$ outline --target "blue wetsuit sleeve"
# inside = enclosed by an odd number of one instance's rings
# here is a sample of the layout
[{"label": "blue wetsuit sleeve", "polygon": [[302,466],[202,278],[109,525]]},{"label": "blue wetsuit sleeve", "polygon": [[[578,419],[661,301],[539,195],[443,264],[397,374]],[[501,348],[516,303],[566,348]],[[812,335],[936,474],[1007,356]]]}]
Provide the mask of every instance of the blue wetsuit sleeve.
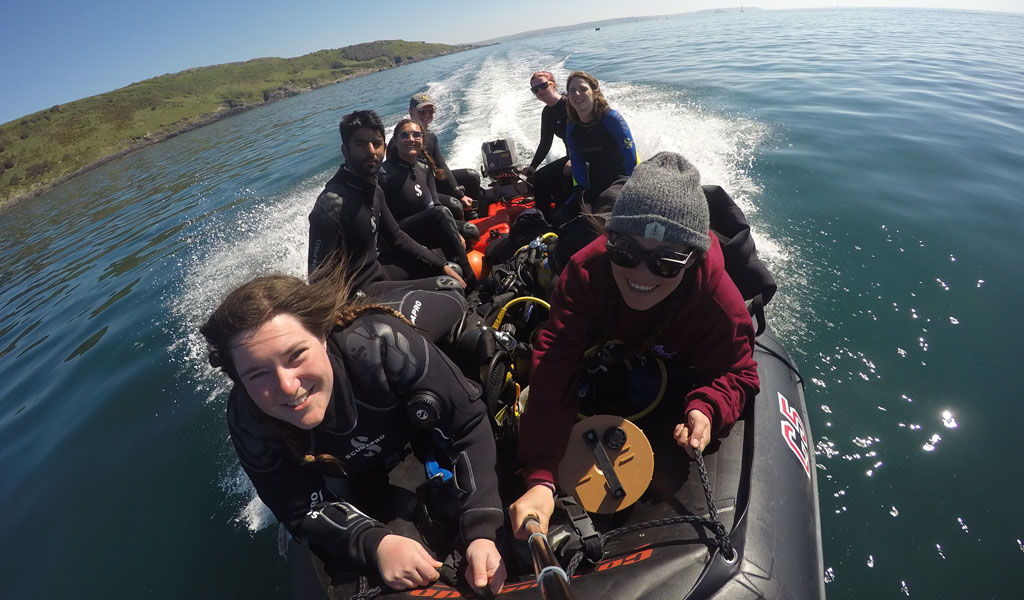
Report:
[{"label": "blue wetsuit sleeve", "polygon": [[623,162],[624,171],[627,176],[631,175],[638,162],[635,143],[628,125],[622,116],[616,110],[611,110],[605,117],[602,123],[615,141]]},{"label": "blue wetsuit sleeve", "polygon": [[588,185],[588,181],[585,161],[579,155],[575,143],[573,134],[577,126],[572,121],[567,124],[566,143],[571,164],[572,174],[574,181],[574,185],[586,187]]}]

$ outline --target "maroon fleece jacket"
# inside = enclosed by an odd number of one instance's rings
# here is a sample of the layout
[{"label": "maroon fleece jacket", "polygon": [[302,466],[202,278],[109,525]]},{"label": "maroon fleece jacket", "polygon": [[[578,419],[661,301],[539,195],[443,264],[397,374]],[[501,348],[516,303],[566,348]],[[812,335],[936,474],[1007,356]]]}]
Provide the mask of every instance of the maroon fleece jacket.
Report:
[{"label": "maroon fleece jacket", "polygon": [[[726,435],[741,413],[746,402],[752,400],[760,388],[753,353],[755,331],[741,295],[725,270],[722,252],[714,234],[705,260],[688,268],[696,270],[695,282],[679,310],[650,346],[649,351],[670,365],[693,366],[698,373],[696,386],[679,401],[678,423],[684,421],[686,412],[697,408],[711,420],[713,438]],[[557,465],[564,453],[570,431],[578,413],[577,382],[584,352],[596,341],[591,328],[604,314],[605,289],[610,273],[605,245],[608,238],[603,235],[574,255],[562,274],[552,297],[550,317],[539,334],[533,355],[529,402],[520,424],[519,449],[527,480],[554,481]],[[610,335],[627,343],[638,341],[659,325],[659,306],[647,311],[635,311],[622,303]]]}]

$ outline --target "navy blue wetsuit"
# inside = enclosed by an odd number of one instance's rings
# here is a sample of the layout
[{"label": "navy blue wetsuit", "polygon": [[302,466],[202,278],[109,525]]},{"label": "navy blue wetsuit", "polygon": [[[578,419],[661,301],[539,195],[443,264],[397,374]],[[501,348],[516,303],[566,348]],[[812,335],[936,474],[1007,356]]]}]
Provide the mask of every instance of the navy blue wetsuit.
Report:
[{"label": "navy blue wetsuit", "polygon": [[[479,387],[466,379],[445,355],[410,326],[391,315],[367,314],[328,335],[328,354],[334,374],[334,390],[323,422],[312,430],[301,430],[264,414],[239,384],[234,387],[228,400],[227,415],[230,436],[241,463],[261,499],[293,535],[307,541],[323,560],[339,560],[350,566],[376,573],[376,547],[393,529],[385,524],[396,516],[387,501],[397,491],[388,485],[388,473],[408,456],[408,447],[415,437],[419,448],[429,447],[439,462],[452,471],[458,531],[448,533],[464,546],[477,538],[495,540],[504,520],[495,471],[496,455],[492,434]],[[407,407],[428,397],[438,409],[433,423],[416,421],[423,415]],[[342,463],[305,463],[303,456],[329,454]],[[408,506],[396,520],[409,518]]]},{"label": "navy blue wetsuit", "polygon": [[631,175],[637,163],[637,154],[632,135],[626,122],[616,110],[610,110],[602,118],[592,123],[584,124],[568,123],[566,141],[572,166],[572,173],[576,184],[586,188],[585,201],[592,203],[620,177]]}]

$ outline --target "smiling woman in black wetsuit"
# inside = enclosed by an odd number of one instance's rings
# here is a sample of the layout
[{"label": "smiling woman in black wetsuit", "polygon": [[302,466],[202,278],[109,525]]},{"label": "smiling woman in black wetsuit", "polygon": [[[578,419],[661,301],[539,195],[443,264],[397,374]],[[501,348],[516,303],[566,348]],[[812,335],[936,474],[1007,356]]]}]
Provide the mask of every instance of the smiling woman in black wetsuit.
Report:
[{"label": "smiling woman in black wetsuit", "polygon": [[388,145],[387,158],[383,163],[379,183],[384,192],[387,205],[402,230],[419,243],[430,248],[439,248],[448,260],[458,264],[469,287],[474,286],[475,278],[467,257],[465,244],[453,211],[458,210],[461,216],[460,200],[437,191],[435,177],[438,168],[429,155],[425,153],[423,145],[424,133],[420,124],[410,119],[402,119],[395,127],[393,137],[394,142]]},{"label": "smiling woman in black wetsuit", "polygon": [[[410,443],[417,440],[418,458],[426,448],[453,476],[449,481],[454,521],[445,535],[465,554],[466,581],[478,591],[488,585],[497,593],[505,578],[505,568],[494,542],[503,523],[495,470],[495,446],[479,387],[465,379],[453,363],[395,311],[382,306],[351,301],[342,267],[310,284],[288,275],[257,278],[233,290],[200,328],[210,347],[210,364],[223,370],[235,384],[226,403],[230,436],[241,463],[261,499],[294,536],[306,541],[337,582],[351,582],[352,572],[369,576],[397,590],[426,585],[438,578],[441,565],[418,538],[408,493],[389,484],[388,473],[408,457]],[[331,594],[350,595],[348,587],[331,588]]]}]

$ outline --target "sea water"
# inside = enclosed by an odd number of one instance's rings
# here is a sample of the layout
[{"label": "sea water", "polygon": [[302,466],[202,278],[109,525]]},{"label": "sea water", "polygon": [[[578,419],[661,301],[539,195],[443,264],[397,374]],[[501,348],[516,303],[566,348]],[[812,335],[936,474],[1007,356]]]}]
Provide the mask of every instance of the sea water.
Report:
[{"label": "sea water", "polygon": [[337,121],[353,109],[373,108],[392,126],[402,116],[412,93],[426,90],[437,102],[436,129],[453,167],[478,167],[481,142],[512,138],[525,162],[537,143],[541,106],[527,89],[534,70],[553,70],[561,88],[572,69],[590,70],[631,127],[641,160],[661,150],[681,152],[699,167],[704,182],[723,185],[752,221],[757,245],[780,283],[768,317],[802,370],[817,454],[827,591],[831,598],[1012,598],[1024,584],[1024,469],[1019,462],[1022,394],[1015,376],[1022,333],[1021,226],[1024,222],[1024,16],[992,13],[876,9],[702,13],[526,38],[380,72],[263,107],[152,146],[0,212],[0,466],[2,481],[0,596],[11,598],[200,597],[279,598],[287,595],[287,566],[275,553],[276,526],[236,463],[224,425],[225,381],[208,366],[197,326],[230,288],[255,275],[273,271],[304,274],[308,210],[340,160]]}]

